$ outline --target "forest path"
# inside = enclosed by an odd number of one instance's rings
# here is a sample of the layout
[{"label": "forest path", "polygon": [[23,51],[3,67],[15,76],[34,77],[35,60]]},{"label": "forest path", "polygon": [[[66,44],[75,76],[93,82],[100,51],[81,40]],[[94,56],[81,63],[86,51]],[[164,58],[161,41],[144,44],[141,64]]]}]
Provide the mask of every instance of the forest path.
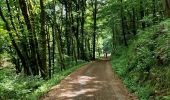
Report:
[{"label": "forest path", "polygon": [[104,59],[106,60],[98,60],[90,63],[78,69],[60,82],[60,84],[55,86],[46,94],[42,97],[41,96],[40,100],[137,100],[137,98],[130,94],[121,81],[113,71],[111,65],[108,60]]}]

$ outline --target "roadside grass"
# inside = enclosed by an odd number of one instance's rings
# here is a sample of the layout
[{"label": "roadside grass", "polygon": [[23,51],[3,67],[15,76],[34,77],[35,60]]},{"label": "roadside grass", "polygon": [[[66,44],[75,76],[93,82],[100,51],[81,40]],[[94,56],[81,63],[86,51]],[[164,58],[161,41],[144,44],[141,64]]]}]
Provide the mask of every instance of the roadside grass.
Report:
[{"label": "roadside grass", "polygon": [[51,87],[52,87],[58,84],[58,83],[72,72],[79,68],[80,67],[86,64],[87,64],[87,62],[81,61],[77,64],[71,67],[71,66],[67,68],[69,69],[62,71],[61,71],[53,75],[53,77],[49,80],[44,80],[39,76],[33,76],[25,77],[23,74],[23,73],[16,75],[15,73],[15,69],[11,68],[10,67],[6,68],[0,70],[0,100],[10,100],[8,99],[17,100],[36,100],[51,89]]}]

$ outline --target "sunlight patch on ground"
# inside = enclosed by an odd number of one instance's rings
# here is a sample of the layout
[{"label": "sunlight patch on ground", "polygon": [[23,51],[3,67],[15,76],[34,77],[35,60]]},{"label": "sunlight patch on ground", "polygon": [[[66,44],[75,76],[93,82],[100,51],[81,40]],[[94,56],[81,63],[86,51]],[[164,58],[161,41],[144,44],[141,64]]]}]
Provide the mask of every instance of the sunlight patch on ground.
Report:
[{"label": "sunlight patch on ground", "polygon": [[[96,81],[97,78],[96,77],[84,76],[77,76],[77,78],[73,80],[73,79],[69,78],[66,79],[72,80],[67,86],[67,89],[61,89],[62,93],[59,94],[58,97],[65,97],[69,100],[71,100],[71,98],[77,97],[81,95],[88,96],[86,97],[90,97],[95,96],[92,94],[102,88],[97,85],[93,85],[93,87],[85,87],[83,86],[87,86],[91,84],[102,84],[105,82],[101,81]],[[77,86],[78,86],[80,87],[77,88]],[[76,91],[75,89],[76,88]]]},{"label": "sunlight patch on ground", "polygon": [[74,84],[78,84],[85,85],[90,81],[95,79],[95,77],[83,76],[78,76],[78,78],[77,79],[70,82],[68,83]]},{"label": "sunlight patch on ground", "polygon": [[99,89],[95,89],[91,88],[93,89],[90,88],[88,89],[83,89],[79,91],[69,91],[62,93],[61,93],[59,97],[64,97],[62,96],[67,97],[74,97],[84,94],[94,92],[98,90]]}]

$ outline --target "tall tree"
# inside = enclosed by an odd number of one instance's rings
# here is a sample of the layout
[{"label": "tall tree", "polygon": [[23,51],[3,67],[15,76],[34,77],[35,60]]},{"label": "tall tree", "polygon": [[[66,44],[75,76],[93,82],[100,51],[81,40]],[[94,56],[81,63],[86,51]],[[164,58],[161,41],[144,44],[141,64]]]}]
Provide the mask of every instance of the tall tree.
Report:
[{"label": "tall tree", "polygon": [[[58,52],[59,52],[59,62],[61,69],[61,70],[65,70],[66,68],[65,69],[64,58],[62,52],[61,44],[61,40],[59,36],[60,33],[61,35],[61,30],[59,25],[56,21],[56,14],[55,10],[56,12],[55,4],[56,6],[56,2],[57,1],[53,0],[53,12],[54,10],[53,15],[54,20],[53,18],[53,20],[54,24],[53,22],[54,27],[53,25],[54,30],[53,30],[55,33],[55,35],[54,35],[56,39]],[[67,40],[65,41],[69,42]],[[65,37],[67,38],[67,36]],[[68,27],[66,29],[69,27],[65,26]],[[70,50],[69,51],[70,53]]]},{"label": "tall tree", "polygon": [[94,26],[93,24],[94,29],[93,36],[93,60],[95,60],[95,56],[96,48],[96,37],[97,23],[97,0],[95,0],[94,5],[93,14]]},{"label": "tall tree", "polygon": [[75,37],[76,37],[77,47],[77,56],[79,60],[80,58],[80,41],[79,37],[80,31],[79,32],[80,24],[80,10],[79,12],[80,8],[80,0],[77,0],[76,7],[77,16],[76,17],[76,23],[77,23]]},{"label": "tall tree", "polygon": [[124,12],[123,1],[121,0],[121,11],[120,9],[121,13],[120,11],[121,15],[121,20],[122,30],[124,42],[125,46],[128,46],[126,37],[125,24],[125,19]]},{"label": "tall tree", "polygon": [[146,28],[145,27],[145,21],[144,23],[143,19],[145,15],[144,5],[144,1],[142,0],[140,0],[140,15],[142,23],[142,29]]},{"label": "tall tree", "polygon": [[66,22],[65,27],[65,33],[66,41],[67,51],[67,55],[69,55],[69,57],[71,53],[70,46],[70,39],[69,35],[70,37],[69,28],[70,23],[69,18],[69,4],[70,6],[69,2],[70,4],[70,0],[68,0],[64,2],[65,6],[66,17],[65,24]]},{"label": "tall tree", "polygon": [[84,33],[86,33],[84,31],[85,19],[86,3],[86,0],[82,0],[81,3],[81,44],[80,48],[81,52],[81,59],[86,60],[87,60],[87,58],[85,54],[85,37]]},{"label": "tall tree", "polygon": [[135,36],[137,34],[137,30],[136,17],[135,12],[136,14],[135,9],[133,6],[132,11],[132,27],[133,27],[132,31]]},{"label": "tall tree", "polygon": [[36,52],[36,47],[34,37],[33,31],[33,27],[31,21],[29,17],[27,6],[25,0],[19,0],[19,4],[23,15],[24,17],[25,22],[27,27],[27,29],[29,33],[29,40],[31,55],[30,60],[31,74],[32,72],[35,76],[37,73],[36,72],[38,71],[36,71],[38,67]]},{"label": "tall tree", "polygon": [[40,6],[41,10],[40,19],[41,26],[40,39],[40,56],[41,62],[40,69],[42,77],[47,78],[48,76],[47,65],[46,58],[47,60],[46,56],[47,57],[46,53],[46,49],[47,43],[46,39],[45,24],[46,17],[45,13],[45,9],[44,2],[46,0],[40,0]]}]

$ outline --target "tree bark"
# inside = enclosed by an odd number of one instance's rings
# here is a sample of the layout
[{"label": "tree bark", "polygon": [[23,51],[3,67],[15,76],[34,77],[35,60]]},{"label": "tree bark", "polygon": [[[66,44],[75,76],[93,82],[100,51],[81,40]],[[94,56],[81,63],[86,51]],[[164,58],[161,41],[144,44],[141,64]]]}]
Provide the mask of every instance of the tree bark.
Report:
[{"label": "tree bark", "polygon": [[29,9],[28,10],[30,14],[30,18],[32,26],[32,30],[33,36],[35,42],[35,46],[37,61],[36,61],[38,68],[37,66],[34,70],[33,68],[34,71],[33,72],[34,75],[39,75],[39,73],[41,62],[40,58],[39,47],[38,49],[39,46],[37,38],[36,30],[37,28],[37,33],[39,33],[39,27],[36,27],[36,25],[35,20],[36,22],[35,16],[36,16],[38,15],[34,14],[33,9],[33,5],[31,0],[28,0],[28,7]]},{"label": "tree bark", "polygon": [[153,23],[155,23],[156,19],[156,0],[152,0],[152,2],[153,8],[152,6],[153,10]]},{"label": "tree bark", "polygon": [[82,13],[81,18],[81,44],[80,48],[81,52],[81,59],[86,60],[87,60],[87,58],[85,54],[85,47],[84,49],[85,45],[85,41],[83,40],[85,40],[84,31],[85,17],[85,10],[86,0],[82,0],[81,3],[82,4],[81,7],[81,15]]},{"label": "tree bark", "polygon": [[32,72],[34,72],[31,74],[34,74],[35,68],[36,70],[38,66],[37,62],[36,51],[35,42],[34,38],[32,25],[30,20],[29,17],[27,7],[25,0],[19,0],[19,4],[23,15],[24,17],[25,22],[27,27],[28,33],[29,31],[29,38],[30,48],[31,54],[30,61],[31,65],[30,63],[31,71]]},{"label": "tree bark", "polygon": [[65,1],[65,8],[66,14],[66,18],[65,22],[66,20],[65,32],[66,42],[67,50],[67,54],[69,57],[71,52],[70,49],[70,44],[69,31],[69,23],[70,25],[69,18],[69,12],[68,5],[69,5],[68,1]]},{"label": "tree bark", "polygon": [[122,30],[124,42],[125,46],[129,46],[128,45],[126,37],[125,27],[124,14],[123,1],[121,0],[121,18]]},{"label": "tree bark", "polygon": [[164,0],[165,4],[164,2],[166,15],[168,17],[170,17],[170,1],[168,0]]},{"label": "tree bark", "polygon": [[133,6],[132,11],[132,27],[133,27],[132,31],[135,36],[137,34],[136,21],[135,10]]},{"label": "tree bark", "polygon": [[40,57],[41,61],[40,70],[42,77],[46,79],[48,78],[47,63],[46,47],[47,45],[46,36],[45,27],[46,17],[45,13],[44,0],[40,0],[40,6],[41,10],[40,19],[41,26],[40,39]]},{"label": "tree bark", "polygon": [[[143,5],[144,1],[142,0],[140,0],[140,13],[141,19],[142,21],[144,17],[145,16],[144,5],[143,7],[144,3]],[[145,22],[143,21],[142,22],[142,29],[145,29]]]},{"label": "tree bark", "polygon": [[54,11],[53,15],[54,19],[54,27],[53,25],[54,29],[55,34],[56,32],[55,36],[57,44],[57,48],[59,53],[59,63],[61,67],[61,70],[65,70],[66,68],[65,69],[64,59],[61,48],[61,44],[59,43],[61,43],[59,38],[59,34],[61,34],[61,31],[59,26],[56,21],[56,15],[55,10],[56,12],[55,7],[55,0],[53,0],[53,7]]},{"label": "tree bark", "polygon": [[77,24],[76,29],[75,38],[76,36],[77,48],[77,56],[79,60],[80,58],[80,45],[79,34],[80,20],[80,11],[79,13],[80,7],[79,8],[80,2],[80,0],[77,0],[76,9],[77,14],[76,19]]},{"label": "tree bark", "polygon": [[47,39],[48,53],[48,66],[49,68],[48,69],[49,77],[51,80],[52,74],[51,61],[51,52],[50,39],[51,41],[50,37],[49,26],[46,26],[47,35]]},{"label": "tree bark", "polygon": [[93,36],[93,60],[95,60],[95,56],[96,48],[96,37],[97,23],[97,0],[95,0],[94,7],[93,11],[94,9],[93,13],[94,25],[93,24],[94,29]]}]

